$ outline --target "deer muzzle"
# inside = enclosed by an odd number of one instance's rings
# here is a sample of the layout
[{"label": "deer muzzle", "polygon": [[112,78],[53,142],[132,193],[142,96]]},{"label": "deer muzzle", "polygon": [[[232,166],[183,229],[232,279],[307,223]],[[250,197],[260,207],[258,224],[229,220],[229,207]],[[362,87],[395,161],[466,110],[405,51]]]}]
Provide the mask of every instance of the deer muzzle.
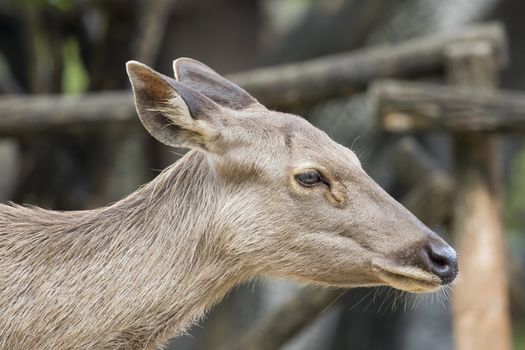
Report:
[{"label": "deer muzzle", "polygon": [[421,250],[420,255],[424,268],[440,278],[443,285],[447,285],[454,281],[458,273],[458,263],[456,251],[444,241],[432,232],[428,242]]}]

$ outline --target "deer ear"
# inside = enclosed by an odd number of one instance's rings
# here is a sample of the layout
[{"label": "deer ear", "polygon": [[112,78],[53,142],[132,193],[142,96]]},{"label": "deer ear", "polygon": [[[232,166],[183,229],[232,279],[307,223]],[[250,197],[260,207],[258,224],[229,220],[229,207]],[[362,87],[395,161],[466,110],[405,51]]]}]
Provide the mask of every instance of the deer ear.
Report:
[{"label": "deer ear", "polygon": [[220,105],[233,110],[242,110],[250,107],[265,108],[253,97],[247,92],[236,84],[226,79],[209,67],[198,61],[188,58],[179,58],[173,62],[173,66],[175,78],[182,83],[198,91]]},{"label": "deer ear", "polygon": [[151,135],[164,144],[175,147],[201,148],[208,151],[214,148],[213,142],[218,139],[221,121],[221,107],[205,96],[191,88],[173,79],[163,75],[136,61],[129,61],[126,66],[133,90],[135,103],[140,120]]}]

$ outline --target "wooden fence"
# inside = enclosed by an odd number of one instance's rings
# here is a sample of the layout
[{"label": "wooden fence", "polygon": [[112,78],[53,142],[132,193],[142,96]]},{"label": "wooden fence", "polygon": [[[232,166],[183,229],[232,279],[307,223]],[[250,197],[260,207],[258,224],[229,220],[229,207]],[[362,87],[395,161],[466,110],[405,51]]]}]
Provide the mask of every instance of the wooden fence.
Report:
[{"label": "wooden fence", "polygon": [[[233,74],[228,77],[245,88],[267,106],[287,111],[296,111],[326,99],[366,92],[368,88],[377,115],[378,125],[386,131],[415,133],[439,130],[450,134],[454,141],[454,154],[456,161],[456,176],[452,177],[427,160],[427,156],[414,141],[402,142],[397,153],[399,164],[413,163],[420,174],[419,179],[412,181],[414,187],[403,202],[424,221],[453,219],[453,229],[459,250],[461,276],[454,289],[454,325],[457,350],[511,350],[504,241],[501,217],[500,195],[502,184],[498,174],[499,137],[502,132],[525,132],[525,95],[497,90],[497,73],[507,62],[507,45],[503,28],[495,22],[471,27],[457,32],[418,38],[398,45],[377,47],[319,58],[313,60]],[[93,93],[77,97],[59,96],[0,96],[0,137],[24,138],[33,134],[78,133],[129,133],[138,131],[139,124],[129,91]],[[299,332],[333,301],[339,291],[303,291],[266,318],[239,340],[226,346],[230,349],[263,349],[267,346],[278,347]],[[377,79],[419,79],[424,77],[440,77],[449,84],[440,84]]]}]

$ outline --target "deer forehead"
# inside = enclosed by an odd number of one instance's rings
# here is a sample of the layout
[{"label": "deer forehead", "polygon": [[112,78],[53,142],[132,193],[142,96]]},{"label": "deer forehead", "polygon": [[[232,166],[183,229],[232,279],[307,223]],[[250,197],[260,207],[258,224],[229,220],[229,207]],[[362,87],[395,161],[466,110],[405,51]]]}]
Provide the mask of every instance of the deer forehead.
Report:
[{"label": "deer forehead", "polygon": [[235,158],[240,159],[246,166],[256,164],[266,170],[277,173],[284,168],[299,171],[303,169],[315,169],[322,172],[336,180],[343,180],[353,175],[356,169],[361,169],[361,165],[356,155],[349,149],[332,140],[327,134],[314,126],[300,116],[272,111],[256,111],[250,112],[244,111],[235,117],[243,121],[237,124],[241,129],[234,133],[233,138],[239,138],[239,143],[247,145],[246,149],[242,147],[234,149]]},{"label": "deer forehead", "polygon": [[312,167],[318,170],[325,170],[335,176],[343,177],[351,170],[356,168],[360,169],[361,165],[356,155],[349,149],[339,144],[333,140],[323,131],[317,128],[301,117],[295,116],[290,116],[284,124],[282,128],[289,152],[292,154],[291,159],[294,167]]}]

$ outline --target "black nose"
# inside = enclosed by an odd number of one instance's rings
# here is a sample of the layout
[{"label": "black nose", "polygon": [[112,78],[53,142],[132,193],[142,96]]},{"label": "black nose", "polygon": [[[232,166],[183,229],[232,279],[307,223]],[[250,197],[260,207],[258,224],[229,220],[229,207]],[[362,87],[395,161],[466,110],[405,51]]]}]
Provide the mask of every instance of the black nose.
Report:
[{"label": "black nose", "polygon": [[448,284],[454,281],[458,273],[458,268],[457,255],[454,249],[443,241],[432,241],[426,245],[424,249],[424,257],[431,272],[438,276],[444,285]]}]

